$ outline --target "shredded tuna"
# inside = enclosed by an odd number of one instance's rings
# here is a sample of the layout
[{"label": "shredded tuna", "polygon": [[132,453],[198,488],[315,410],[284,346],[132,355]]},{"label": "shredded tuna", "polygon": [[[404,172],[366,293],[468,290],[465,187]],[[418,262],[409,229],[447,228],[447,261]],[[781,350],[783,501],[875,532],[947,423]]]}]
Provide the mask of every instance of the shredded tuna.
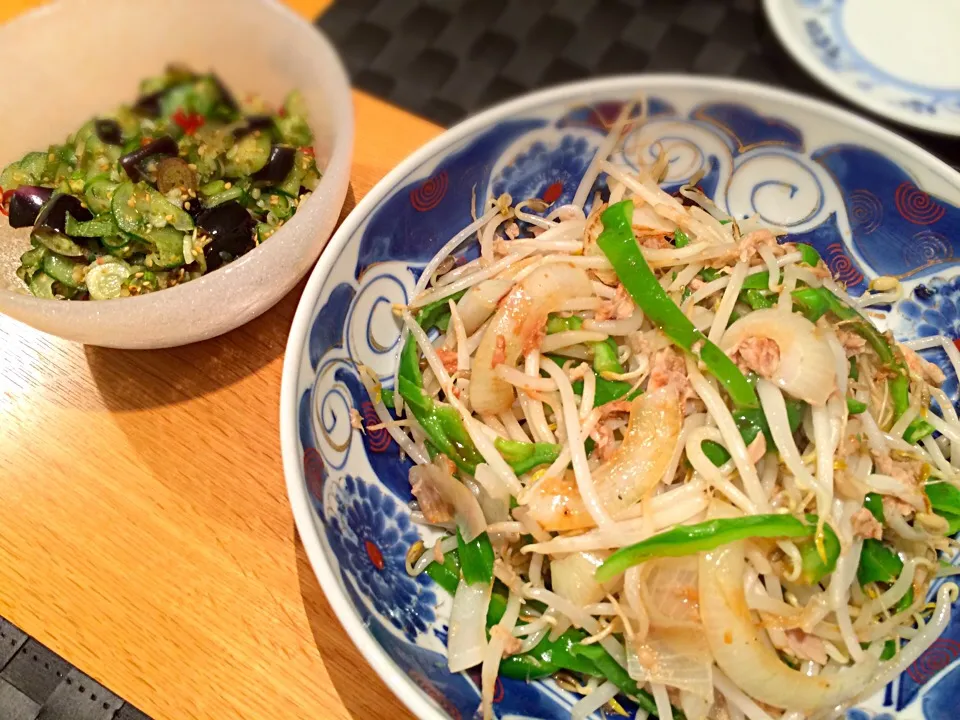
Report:
[{"label": "shredded tuna", "polygon": [[865,508],[860,508],[851,518],[852,526],[856,536],[861,538],[878,540],[882,539],[882,526],[870,511]]},{"label": "shredded tuna", "polygon": [[451,374],[457,371],[457,352],[453,350],[437,349],[436,353],[446,371]]},{"label": "shredded tuna", "polygon": [[595,444],[593,455],[601,461],[605,461],[614,455],[616,449],[613,432],[606,424],[599,424],[590,432],[590,438],[594,440]]},{"label": "shredded tuna", "polygon": [[785,632],[787,647],[796,657],[802,660],[811,660],[821,665],[825,665],[828,660],[826,649],[821,639],[815,636],[806,633],[798,629],[792,629]]},{"label": "shredded tuna", "polygon": [[749,233],[740,240],[737,250],[740,260],[745,262],[751,260],[752,257],[758,254],[759,248],[764,246],[773,248],[775,252],[779,249],[782,253],[783,249],[778,245],[775,237],[771,231],[767,229],[761,229]]},{"label": "shredded tuna", "polygon": [[522,646],[522,641],[504,628],[498,624],[492,627],[490,631],[491,639],[496,638],[501,638],[504,643],[503,655],[506,656],[517,654]]},{"label": "shredded tuna", "polygon": [[411,489],[426,520],[431,523],[441,523],[453,521],[454,516],[454,507],[445,501],[433,485],[423,478],[414,483]]},{"label": "shredded tuna", "polygon": [[902,482],[908,487],[916,486],[919,482],[923,464],[920,460],[909,459],[905,460],[894,460],[889,453],[884,453],[872,452],[875,468],[878,473],[890,476]]},{"label": "shredded tuna", "polygon": [[771,377],[779,367],[780,361],[780,354],[779,347],[775,341],[769,338],[754,336],[746,338],[736,347],[733,358],[741,370],[754,372],[763,377]]},{"label": "shredded tuna", "polygon": [[604,301],[595,313],[595,319],[599,321],[611,319],[624,319],[630,317],[636,311],[636,306],[632,298],[622,284],[618,284],[616,290],[614,298]]},{"label": "shredded tuna", "polygon": [[837,328],[836,333],[837,337],[845,351],[847,357],[852,357],[862,352],[866,346],[866,340],[857,333],[845,330],[841,328]]},{"label": "shredded tuna", "polygon": [[905,519],[909,519],[913,516],[915,509],[912,505],[901,499],[890,496],[883,496],[883,510],[885,516],[897,514],[901,516]]},{"label": "shredded tuna", "polygon": [[674,247],[663,235],[647,235],[642,237],[638,240],[641,247],[649,249],[671,249]]},{"label": "shredded tuna", "polygon": [[938,366],[921,358],[916,352],[908,348],[901,346],[905,358],[910,371],[922,378],[927,382],[936,386],[941,385],[945,379],[945,375]]},{"label": "shredded tuna", "polygon": [[684,359],[673,348],[668,347],[656,352],[651,367],[647,390],[651,392],[671,384],[676,387],[682,403],[697,397],[691,386],[687,377]]}]

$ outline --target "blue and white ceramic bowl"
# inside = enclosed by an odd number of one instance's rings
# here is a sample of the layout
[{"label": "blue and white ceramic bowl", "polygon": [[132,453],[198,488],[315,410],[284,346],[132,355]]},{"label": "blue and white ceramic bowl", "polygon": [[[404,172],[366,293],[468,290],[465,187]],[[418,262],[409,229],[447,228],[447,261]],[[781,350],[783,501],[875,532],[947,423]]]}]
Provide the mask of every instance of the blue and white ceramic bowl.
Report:
[{"label": "blue and white ceramic bowl", "polygon": [[[787,226],[795,239],[813,244],[852,292],[862,292],[871,278],[881,274],[903,278],[908,301],[889,311],[888,324],[902,339],[941,333],[960,338],[960,281],[955,276],[956,238],[960,238],[960,174],[903,139],[860,118],[803,97],[752,84],[692,77],[642,76],[581,83],[534,94],[484,112],[450,130],[408,158],[366,196],[335,235],[309,281],[293,324],[284,367],[281,420],[284,468],[297,526],[317,575],[339,619],[372,666],[416,715],[429,719],[473,717],[479,703],[478,678],[468,673],[455,676],[446,670],[445,644],[450,598],[424,575],[414,580],[404,570],[405,553],[420,534],[409,517],[408,465],[385,430],[361,433],[351,428],[349,410],[355,407],[371,422],[376,417],[353,363],[365,363],[389,383],[398,349],[398,326],[390,305],[407,302],[422,267],[440,246],[470,222],[471,190],[481,198],[507,191],[515,198],[540,197],[560,203],[570,199],[581,175],[623,102],[644,94],[649,104],[650,122],[627,138],[620,161],[633,162],[639,150],[658,137],[670,156],[670,185],[703,171],[702,187],[734,215],[758,212],[770,222]],[[951,717],[960,684],[960,618],[933,647],[881,693],[847,715],[850,720],[888,719],[935,720]],[[498,715],[513,718],[566,718],[575,699],[551,682],[527,683],[503,680],[496,693]],[[948,389],[955,394],[958,381],[940,352],[931,354],[950,374]]]}]

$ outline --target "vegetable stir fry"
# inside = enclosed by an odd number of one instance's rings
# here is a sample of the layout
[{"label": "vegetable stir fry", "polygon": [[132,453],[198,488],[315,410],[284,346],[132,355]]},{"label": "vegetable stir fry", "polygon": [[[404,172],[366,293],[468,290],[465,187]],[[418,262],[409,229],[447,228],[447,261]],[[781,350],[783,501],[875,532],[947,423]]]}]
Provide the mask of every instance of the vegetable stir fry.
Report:
[{"label": "vegetable stir fry", "polygon": [[[960,424],[951,399],[939,388],[943,372],[874,326],[863,308],[889,300],[897,281],[879,278],[874,291],[855,301],[833,278],[815,250],[752,218],[729,218],[691,182],[672,193],[661,188],[666,157],[636,174],[608,160],[629,115],[629,107],[582,179],[574,204],[551,208],[539,199],[497,198],[428,264],[402,317],[404,342],[391,390],[382,388],[373,372],[360,368],[381,423],[415,464],[410,472],[415,520],[435,530],[433,547],[411,547],[407,570],[427,573],[453,596],[447,647],[451,672],[481,666],[483,716],[492,718],[495,677],[547,678],[581,695],[571,714],[582,719],[599,708],[618,713],[631,702],[653,717],[695,719],[741,717],[798,720],[832,715],[883,686],[917,658],[945,628],[958,587],[946,580],[960,522]],[[960,360],[949,339],[924,339],[915,349],[944,345]],[[585,205],[589,190],[603,173],[607,189]]]},{"label": "vegetable stir fry", "polygon": [[199,277],[248,252],[279,229],[320,181],[304,104],[299,92],[292,92],[277,113],[253,96],[240,105],[215,74],[201,75],[181,66],[170,66],[162,76],[142,81],[137,102],[87,122],[61,145],[51,145],[46,152],[32,152],[0,172],[0,209],[14,228],[31,227],[31,249],[23,254],[17,274],[35,296],[48,299],[99,300],[136,295],[167,288]]}]

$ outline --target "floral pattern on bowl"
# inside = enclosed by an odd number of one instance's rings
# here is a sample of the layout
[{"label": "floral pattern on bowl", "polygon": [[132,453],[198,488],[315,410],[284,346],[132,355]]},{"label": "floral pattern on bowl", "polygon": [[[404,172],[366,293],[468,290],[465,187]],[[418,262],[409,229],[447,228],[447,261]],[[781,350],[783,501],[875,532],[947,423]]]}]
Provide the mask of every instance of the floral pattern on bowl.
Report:
[{"label": "floral pattern on bowl", "polygon": [[[426,579],[399,578],[407,543],[433,538],[409,522],[408,462],[385,430],[362,433],[350,426],[350,407],[371,421],[370,399],[359,380],[356,363],[367,365],[387,387],[391,386],[400,330],[390,305],[407,302],[425,263],[446,242],[471,221],[471,201],[509,192],[515,201],[533,196],[567,203],[611,122],[626,102],[644,91],[651,110],[646,124],[628,133],[615,159],[629,164],[654,141],[669,156],[667,183],[674,185],[696,175],[718,204],[739,217],[754,213],[787,227],[792,239],[811,243],[855,295],[863,291],[871,278],[884,273],[902,277],[908,294],[921,284],[938,290],[931,304],[914,303],[929,325],[953,333],[960,328],[945,322],[956,314],[952,275],[953,241],[938,238],[960,238],[960,176],[897,137],[814,102],[749,84],[693,78],[637,77],[569,86],[523,99],[469,121],[407,160],[361,203],[340,230],[310,281],[294,324],[285,365],[282,415],[285,471],[298,525],[315,569],[342,622],[373,665],[417,715],[434,719],[474,717],[480,699],[475,675],[448,673],[443,657],[451,597]],[[927,672],[904,676],[847,714],[850,719],[934,720],[928,712],[954,684]],[[550,682],[524,683],[501,681],[495,708],[502,718],[566,718],[576,697]],[[915,323],[901,313],[890,313],[890,327],[904,340],[920,335]],[[919,666],[940,669],[941,661],[924,655]],[[923,231],[938,236],[924,244],[915,239]],[[952,289],[943,292],[937,276]],[[949,630],[960,634],[959,620]]]}]

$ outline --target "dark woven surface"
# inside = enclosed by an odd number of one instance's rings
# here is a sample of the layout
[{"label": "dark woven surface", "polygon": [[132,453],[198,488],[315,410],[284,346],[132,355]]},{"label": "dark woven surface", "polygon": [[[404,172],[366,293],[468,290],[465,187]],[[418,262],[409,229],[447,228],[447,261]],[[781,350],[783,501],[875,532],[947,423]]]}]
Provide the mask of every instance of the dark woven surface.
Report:
[{"label": "dark woven surface", "polygon": [[[447,126],[486,106],[534,89],[574,80],[621,73],[675,72],[730,76],[759,81],[817,96],[848,107],[854,107],[816,83],[787,55],[773,35],[762,10],[761,0],[338,0],[316,21],[338,46],[356,87]],[[899,132],[954,164],[960,164],[958,142],[893,126]]]},{"label": "dark woven surface", "polygon": [[7,621],[0,617],[0,720],[150,720],[147,716],[71,665],[66,661]]}]

